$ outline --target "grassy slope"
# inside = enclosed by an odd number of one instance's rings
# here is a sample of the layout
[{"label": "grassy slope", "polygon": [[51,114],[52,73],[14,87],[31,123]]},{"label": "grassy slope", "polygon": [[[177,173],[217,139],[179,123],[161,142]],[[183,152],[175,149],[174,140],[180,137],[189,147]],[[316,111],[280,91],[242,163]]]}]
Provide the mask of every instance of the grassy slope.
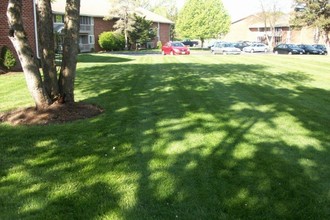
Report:
[{"label": "grassy slope", "polygon": [[[85,55],[80,57],[76,87],[76,99],[97,104],[105,108],[105,113],[93,119],[60,125],[25,127],[15,127],[0,123],[0,219],[214,219],[327,219],[330,215],[330,115],[330,75],[329,56],[197,56],[95,56]],[[32,104],[21,75],[0,77],[0,111],[5,111],[13,108]]]}]

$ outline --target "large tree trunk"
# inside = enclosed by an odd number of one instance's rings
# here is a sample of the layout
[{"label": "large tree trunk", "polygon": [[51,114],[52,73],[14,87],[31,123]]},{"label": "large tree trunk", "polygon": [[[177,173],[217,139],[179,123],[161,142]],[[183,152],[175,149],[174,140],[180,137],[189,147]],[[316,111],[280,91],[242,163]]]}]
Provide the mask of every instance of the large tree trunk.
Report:
[{"label": "large tree trunk", "polygon": [[78,49],[79,31],[80,19],[79,15],[80,11],[80,0],[66,0],[66,8],[64,26],[64,35],[63,56],[61,70],[59,80],[60,91],[61,99],[65,102],[69,103],[74,101],[74,84],[76,72],[76,68]]},{"label": "large tree trunk", "polygon": [[44,88],[41,75],[38,67],[37,60],[29,43],[26,34],[24,30],[22,18],[22,0],[9,0],[8,5],[7,12],[8,22],[10,29],[9,37],[14,46],[20,60],[28,88],[31,94],[38,109],[45,108],[51,104],[51,101]]},{"label": "large tree trunk", "polygon": [[59,96],[59,89],[57,77],[56,67],[55,60],[54,43],[53,22],[51,5],[50,0],[38,0],[38,28],[39,40],[41,51],[41,61],[44,79],[44,85],[47,93],[53,101]]}]

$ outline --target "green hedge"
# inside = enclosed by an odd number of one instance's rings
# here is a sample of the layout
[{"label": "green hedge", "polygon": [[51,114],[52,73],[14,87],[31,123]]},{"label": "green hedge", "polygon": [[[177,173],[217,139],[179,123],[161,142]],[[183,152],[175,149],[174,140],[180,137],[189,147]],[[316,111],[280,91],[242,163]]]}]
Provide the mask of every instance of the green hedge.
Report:
[{"label": "green hedge", "polygon": [[125,39],[123,35],[115,32],[104,32],[99,35],[99,39],[98,42],[101,48],[107,51],[114,51],[123,50],[125,47]]}]

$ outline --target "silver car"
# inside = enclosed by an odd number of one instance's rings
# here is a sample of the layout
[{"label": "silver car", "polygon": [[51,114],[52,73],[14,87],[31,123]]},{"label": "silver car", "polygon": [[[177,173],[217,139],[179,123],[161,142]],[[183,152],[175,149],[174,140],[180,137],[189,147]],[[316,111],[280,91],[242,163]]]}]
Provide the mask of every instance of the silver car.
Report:
[{"label": "silver car", "polygon": [[217,42],[212,48],[211,46],[211,52],[214,54],[221,54],[225,55],[230,54],[240,54],[241,52],[242,51],[238,48],[234,47],[234,45],[230,43]]},{"label": "silver car", "polygon": [[249,46],[243,48],[243,51],[246,52],[252,53],[257,52],[267,52],[268,50],[268,46],[262,43],[257,43],[253,44]]}]

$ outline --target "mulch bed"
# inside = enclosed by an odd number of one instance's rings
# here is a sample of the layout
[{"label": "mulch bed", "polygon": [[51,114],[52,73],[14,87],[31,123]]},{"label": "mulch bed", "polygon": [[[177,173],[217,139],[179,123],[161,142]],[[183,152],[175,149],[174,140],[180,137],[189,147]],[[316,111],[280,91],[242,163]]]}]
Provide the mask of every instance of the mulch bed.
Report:
[{"label": "mulch bed", "polygon": [[66,104],[55,103],[50,106],[46,109],[38,110],[34,107],[31,107],[14,110],[0,115],[0,123],[5,122],[9,123],[13,125],[44,125],[58,123],[63,123],[77,120],[90,118],[100,114],[103,112],[103,109],[95,105],[85,103],[81,102]]}]

